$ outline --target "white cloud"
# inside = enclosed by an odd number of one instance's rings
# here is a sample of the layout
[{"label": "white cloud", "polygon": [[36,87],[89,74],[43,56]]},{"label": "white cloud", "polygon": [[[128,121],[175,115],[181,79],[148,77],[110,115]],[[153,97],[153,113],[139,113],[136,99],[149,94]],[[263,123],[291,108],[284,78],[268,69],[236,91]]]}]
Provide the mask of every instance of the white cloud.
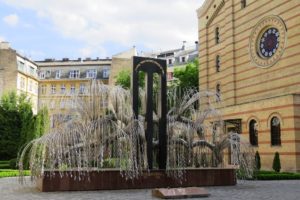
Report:
[{"label": "white cloud", "polygon": [[152,50],[175,48],[181,45],[181,41],[185,40],[191,43],[197,40],[197,20],[196,9],[200,7],[204,0],[138,0],[87,0],[83,1],[65,0],[3,0],[9,4],[18,7],[30,9],[36,12],[38,17],[50,20],[56,30],[65,37],[82,41],[86,44],[85,48],[80,50],[82,54],[87,55],[98,49],[91,48],[99,46],[98,50],[102,48],[106,44],[112,43],[130,47],[136,45],[137,47],[142,46]]},{"label": "white cloud", "polygon": [[6,39],[2,36],[0,36],[0,42],[6,41],[4,40]]},{"label": "white cloud", "polygon": [[17,14],[11,14],[9,15],[8,15],[4,17],[3,16],[3,21],[10,26],[13,27],[17,26],[19,22],[19,18]]}]

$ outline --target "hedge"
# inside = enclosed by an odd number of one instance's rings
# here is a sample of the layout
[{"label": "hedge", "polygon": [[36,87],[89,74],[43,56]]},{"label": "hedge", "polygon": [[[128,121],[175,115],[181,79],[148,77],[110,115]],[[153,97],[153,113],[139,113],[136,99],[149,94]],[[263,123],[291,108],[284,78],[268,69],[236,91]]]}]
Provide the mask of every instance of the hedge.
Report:
[{"label": "hedge", "polygon": [[[17,170],[0,170],[0,178],[9,177],[14,177],[19,176],[19,171]],[[30,174],[30,172],[31,171],[28,170],[24,171],[24,175],[27,176],[31,175]]]},{"label": "hedge", "polygon": [[257,180],[299,180],[300,178],[300,174],[294,174],[282,173],[278,173],[276,174],[258,174],[256,177]]},{"label": "hedge", "polygon": [[254,179],[259,180],[291,180],[300,179],[300,173],[285,172],[277,173],[279,172],[269,171],[265,171],[261,170],[263,171],[257,171],[255,174],[255,175]]}]

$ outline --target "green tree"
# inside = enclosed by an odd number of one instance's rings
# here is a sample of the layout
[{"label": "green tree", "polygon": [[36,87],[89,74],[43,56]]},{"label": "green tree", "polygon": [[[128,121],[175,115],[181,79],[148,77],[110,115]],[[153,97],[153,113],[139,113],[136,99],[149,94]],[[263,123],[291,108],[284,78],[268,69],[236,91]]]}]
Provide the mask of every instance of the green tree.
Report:
[{"label": "green tree", "polygon": [[22,146],[30,141],[35,138],[38,137],[44,133],[47,126],[48,113],[44,108],[35,116],[32,111],[32,106],[29,98],[24,94],[17,95],[16,92],[10,92],[3,95],[0,100],[0,160],[8,160],[17,157],[17,153]]},{"label": "green tree", "polygon": [[196,59],[191,62],[187,64],[185,68],[179,68],[174,70],[174,77],[178,79],[177,84],[180,88],[184,90],[190,88],[194,88],[198,90],[199,84],[199,64],[198,59]]},{"label": "green tree", "polygon": [[124,71],[119,72],[119,73],[116,78],[116,82],[115,84],[120,86],[124,88],[125,89],[130,89],[131,81],[130,74],[131,76],[130,71],[126,71],[128,70]]},{"label": "green tree", "polygon": [[256,151],[255,156],[255,164],[256,170],[260,170],[261,169],[261,165],[260,156],[258,151]]},{"label": "green tree", "polygon": [[[131,85],[131,76],[132,76],[130,71],[129,70],[125,70],[120,72],[119,73],[116,78],[116,82],[115,84],[120,86],[124,88],[125,89],[130,89]],[[139,86],[143,88],[144,88],[145,82],[145,74],[144,72],[140,72],[139,75]]]},{"label": "green tree", "polygon": [[278,152],[276,152],[273,160],[273,164],[272,168],[275,170],[273,171],[280,172],[281,168],[281,166],[280,157]]}]

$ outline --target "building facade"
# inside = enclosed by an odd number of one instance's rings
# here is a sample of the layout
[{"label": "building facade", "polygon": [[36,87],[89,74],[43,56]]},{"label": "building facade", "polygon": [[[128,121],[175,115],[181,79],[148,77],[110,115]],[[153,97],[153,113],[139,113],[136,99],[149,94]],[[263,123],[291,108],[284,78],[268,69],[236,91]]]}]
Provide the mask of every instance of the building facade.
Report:
[{"label": "building facade", "polygon": [[32,61],[24,57],[19,54],[14,50],[10,48],[9,44],[5,42],[1,42],[0,45],[0,97],[4,93],[12,90],[16,90],[17,94],[24,93],[29,97],[31,101],[34,115],[38,110],[38,91],[39,83],[37,74],[38,66]]},{"label": "building facade", "polygon": [[272,164],[275,152],[279,152],[283,171],[300,171],[300,58],[300,0],[273,0],[269,1],[255,0],[206,0],[201,8],[197,10],[199,26],[199,41],[201,45],[199,49],[199,82],[201,91],[208,90],[216,92],[216,100],[225,120],[225,131],[238,131],[260,154],[263,169],[272,169]]},{"label": "building facade", "polygon": [[153,53],[147,53],[143,54],[143,56],[157,58],[161,59],[165,59],[167,63],[167,79],[168,83],[172,82],[174,79],[174,70],[177,69],[183,68],[190,62],[191,62],[198,57],[198,50],[199,46],[197,41],[196,40],[195,45],[191,46],[186,46],[185,41],[184,41],[182,46],[181,48],[164,51]]},{"label": "building facade", "polygon": [[79,59],[77,60],[70,60],[66,58],[60,60],[46,59],[43,61],[35,61],[39,67],[38,75],[39,79],[39,96],[38,107],[41,108],[45,106],[48,107],[50,118],[50,125],[54,126],[56,121],[59,121],[62,117],[67,118],[72,116],[65,116],[71,114],[70,110],[74,110],[75,102],[73,102],[75,98],[70,98],[75,96],[84,97],[89,94],[90,82],[91,79],[95,79],[100,81],[105,84],[108,84],[111,63],[111,59],[90,59],[88,58],[84,60]]}]

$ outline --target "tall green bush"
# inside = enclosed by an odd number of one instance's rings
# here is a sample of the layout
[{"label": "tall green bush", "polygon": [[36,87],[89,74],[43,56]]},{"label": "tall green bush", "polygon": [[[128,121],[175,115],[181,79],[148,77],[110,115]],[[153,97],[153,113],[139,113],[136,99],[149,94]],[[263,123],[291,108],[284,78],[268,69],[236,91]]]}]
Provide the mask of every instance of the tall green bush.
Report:
[{"label": "tall green bush", "polygon": [[0,100],[0,160],[8,160],[16,158],[20,148],[33,139],[38,137],[42,135],[45,131],[48,124],[48,114],[46,109],[42,109],[37,115],[34,115],[32,111],[32,107],[30,99],[24,94],[17,95],[15,91],[13,91],[3,95]]},{"label": "tall green bush", "polygon": [[198,90],[199,84],[199,64],[198,59],[196,59],[191,62],[187,64],[185,68],[175,68],[174,73],[174,77],[178,79],[178,85],[181,89],[185,90],[184,89],[194,88]]},{"label": "tall green bush", "polygon": [[273,160],[273,167],[271,168],[273,168],[275,172],[280,172],[281,168],[281,164],[279,154],[280,153],[276,152]]},{"label": "tall green bush", "polygon": [[260,156],[258,151],[256,151],[255,156],[255,164],[256,170],[260,170],[261,168],[261,163]]}]

